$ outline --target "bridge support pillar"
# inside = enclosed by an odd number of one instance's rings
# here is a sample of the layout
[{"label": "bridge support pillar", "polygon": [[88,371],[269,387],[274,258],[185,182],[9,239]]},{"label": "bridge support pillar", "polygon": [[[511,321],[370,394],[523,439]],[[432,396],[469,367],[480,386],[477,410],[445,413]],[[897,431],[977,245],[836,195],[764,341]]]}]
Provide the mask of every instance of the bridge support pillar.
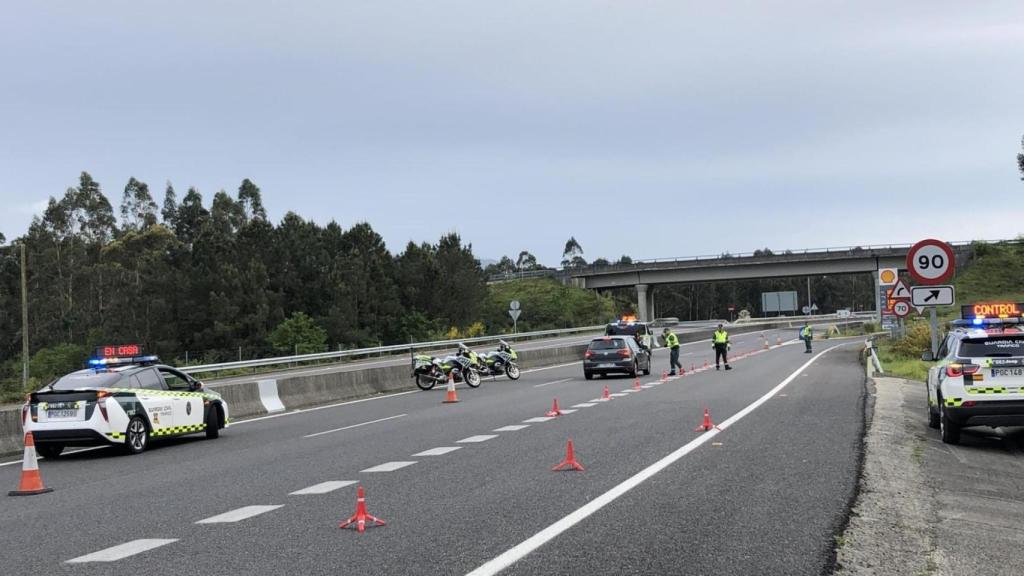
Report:
[{"label": "bridge support pillar", "polygon": [[653,312],[654,306],[653,291],[649,285],[645,284],[636,284],[637,296],[637,310],[638,320],[645,322],[653,320]]}]

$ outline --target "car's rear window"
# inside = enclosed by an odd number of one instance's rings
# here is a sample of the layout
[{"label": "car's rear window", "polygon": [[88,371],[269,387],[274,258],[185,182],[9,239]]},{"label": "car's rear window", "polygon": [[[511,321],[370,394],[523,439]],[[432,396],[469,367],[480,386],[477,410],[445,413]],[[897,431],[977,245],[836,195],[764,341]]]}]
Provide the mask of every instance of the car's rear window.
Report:
[{"label": "car's rear window", "polygon": [[643,334],[647,334],[646,326],[639,324],[628,324],[624,325],[612,324],[607,326],[606,331],[606,335],[634,335],[638,333]]},{"label": "car's rear window", "polygon": [[117,387],[117,383],[121,380],[123,374],[106,372],[78,372],[69,374],[62,377],[52,384],[52,389],[57,390],[72,390],[78,388],[94,388]]},{"label": "car's rear window", "polygon": [[958,351],[959,356],[967,358],[1024,356],[1024,336],[1009,336],[1007,337],[996,337],[984,339],[967,339],[963,340]]},{"label": "car's rear window", "polygon": [[595,340],[590,343],[590,350],[604,350],[625,348],[626,344],[624,340],[620,338],[611,338],[609,339]]}]

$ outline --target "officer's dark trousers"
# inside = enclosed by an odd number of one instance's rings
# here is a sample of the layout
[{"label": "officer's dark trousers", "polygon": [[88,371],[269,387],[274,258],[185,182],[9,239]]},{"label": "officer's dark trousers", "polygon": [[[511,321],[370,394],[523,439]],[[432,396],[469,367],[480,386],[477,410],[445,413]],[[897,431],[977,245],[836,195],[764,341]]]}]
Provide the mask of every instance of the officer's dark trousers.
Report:
[{"label": "officer's dark trousers", "polygon": [[720,361],[728,367],[728,361],[727,354],[728,350],[727,345],[717,345],[716,343],[715,347],[716,361],[715,359],[716,367],[719,366]]},{"label": "officer's dark trousers", "polygon": [[812,350],[812,341],[810,338],[806,338],[804,339],[806,348],[806,352],[811,352]]},{"label": "officer's dark trousers", "polygon": [[677,347],[670,349],[670,371],[674,373],[677,368],[682,369],[682,366],[679,361],[680,349]]}]

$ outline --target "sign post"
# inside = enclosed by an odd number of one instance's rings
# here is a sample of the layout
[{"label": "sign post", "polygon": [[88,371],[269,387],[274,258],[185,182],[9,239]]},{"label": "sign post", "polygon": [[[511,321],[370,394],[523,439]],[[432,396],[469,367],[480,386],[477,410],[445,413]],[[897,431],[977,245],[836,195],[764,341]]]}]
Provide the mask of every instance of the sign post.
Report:
[{"label": "sign post", "polygon": [[520,301],[514,300],[510,302],[509,314],[513,320],[514,324],[514,334],[517,334],[517,320],[520,315],[521,311],[520,306]]},{"label": "sign post", "polygon": [[931,340],[931,350],[933,359],[937,354],[939,346],[938,337],[938,325],[936,307],[941,299],[948,295],[948,300],[952,302],[954,298],[953,286],[937,286],[950,280],[955,272],[955,257],[951,247],[944,242],[934,239],[925,239],[912,246],[907,255],[907,267],[911,276],[926,287],[915,287],[915,292],[921,289],[922,295],[919,301],[911,294],[911,301],[917,306],[920,300],[922,306],[930,307],[929,319]]}]

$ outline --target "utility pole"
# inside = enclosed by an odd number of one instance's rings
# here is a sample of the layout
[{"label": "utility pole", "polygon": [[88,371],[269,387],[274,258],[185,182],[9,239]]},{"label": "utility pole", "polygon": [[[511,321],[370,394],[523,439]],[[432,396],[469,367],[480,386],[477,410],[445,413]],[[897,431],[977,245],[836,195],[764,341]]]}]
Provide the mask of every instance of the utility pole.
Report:
[{"label": "utility pole", "polygon": [[811,297],[811,281],[810,276],[807,276],[807,295],[808,301],[807,305],[809,310],[808,315],[814,312],[811,309],[812,304]]},{"label": "utility pole", "polygon": [[24,241],[20,246],[21,289],[22,317],[22,349],[23,371],[23,390],[26,390],[28,386],[29,368],[29,348],[28,315],[27,276],[26,249]]}]

